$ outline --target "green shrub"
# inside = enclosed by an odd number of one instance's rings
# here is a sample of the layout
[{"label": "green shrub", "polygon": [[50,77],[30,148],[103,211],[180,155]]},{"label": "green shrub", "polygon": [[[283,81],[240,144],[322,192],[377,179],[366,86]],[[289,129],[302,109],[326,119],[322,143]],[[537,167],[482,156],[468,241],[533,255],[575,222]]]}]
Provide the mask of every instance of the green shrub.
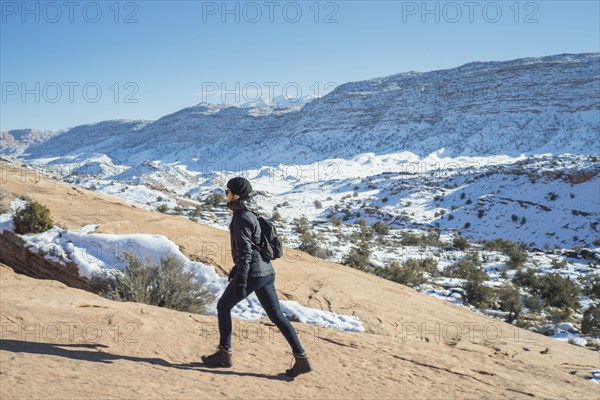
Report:
[{"label": "green shrub", "polygon": [[54,225],[48,208],[35,200],[30,200],[26,206],[17,210],[13,219],[16,233],[21,234],[36,233],[43,232],[49,229]]},{"label": "green shrub", "polygon": [[554,269],[563,269],[567,267],[568,265],[567,261],[565,260],[564,259],[559,261],[559,259],[555,258],[554,257],[551,261],[551,267]]},{"label": "green shrub", "polygon": [[342,222],[340,218],[336,215],[334,215],[330,218],[330,223],[331,221],[332,225],[336,227],[341,226]]},{"label": "green shrub", "polygon": [[469,248],[469,243],[467,239],[459,235],[454,237],[452,242],[453,246],[454,247],[462,251],[464,251]]},{"label": "green shrub", "polygon": [[191,218],[195,218],[197,219],[201,216],[203,209],[202,211],[202,206],[198,205],[197,204],[195,208],[191,213]]},{"label": "green shrub", "polygon": [[165,204],[161,204],[157,207],[157,211],[163,213],[167,213],[169,209],[169,207]]},{"label": "green shrub", "polygon": [[413,233],[409,232],[401,232],[401,236],[400,243],[404,246],[426,246],[437,247],[441,246],[439,239],[439,231],[433,229],[429,229],[426,233],[418,234]]},{"label": "green shrub", "polygon": [[500,305],[501,310],[509,312],[509,314],[506,319],[506,322],[511,323],[518,318],[521,310],[521,296],[518,288],[510,284],[504,284],[496,290],[496,294]]},{"label": "green shrub", "polygon": [[578,299],[580,292],[579,286],[568,278],[564,278],[558,274],[554,273],[550,273],[541,277],[537,283],[532,289],[532,293],[540,296],[548,306],[563,308],[567,308],[568,307],[577,310],[579,306]]},{"label": "green shrub", "polygon": [[281,215],[278,211],[274,211],[272,215],[271,219],[276,222],[282,220],[282,216]]},{"label": "green shrub", "polygon": [[414,270],[418,270],[429,273],[431,276],[435,277],[440,276],[440,272],[438,269],[438,263],[436,259],[429,257],[425,257],[427,258],[419,259],[410,258],[406,261],[405,265],[410,268]]},{"label": "green shrub", "polygon": [[582,293],[590,298],[600,300],[600,275],[596,274],[591,274],[580,278],[579,281],[582,287],[581,289]]},{"label": "green shrub", "polygon": [[177,215],[182,215],[184,210],[182,206],[178,205],[173,209],[173,212]]},{"label": "green shrub", "polygon": [[481,270],[481,261],[479,257],[478,253],[472,252],[474,253],[469,253],[464,256],[457,262],[451,265],[447,266],[444,270],[444,275],[448,277],[465,279],[474,271]]},{"label": "green shrub", "polygon": [[476,307],[483,308],[487,308],[493,299],[494,290],[483,283],[489,278],[486,272],[482,268],[478,253],[472,253],[466,255],[458,262],[447,267],[444,272],[446,276],[460,278],[465,280],[463,287],[465,291],[465,297],[464,301]]},{"label": "green shrub", "polygon": [[505,253],[509,258],[507,265],[510,268],[515,269],[523,267],[525,263],[528,259],[528,251],[519,246],[515,245],[510,247],[510,248],[506,249]]},{"label": "green shrub", "polygon": [[468,276],[464,285],[463,288],[465,290],[466,302],[478,308],[488,308],[493,299],[494,292],[492,288],[484,284],[484,282],[488,277],[485,271],[478,271]]},{"label": "green shrub", "polygon": [[518,244],[510,240],[499,238],[491,241],[483,241],[483,246],[485,250],[502,252],[504,254],[509,257],[508,266],[514,269],[522,267],[528,258],[527,247],[523,244]]},{"label": "green shrub", "polygon": [[402,265],[396,261],[392,261],[384,266],[375,270],[377,275],[389,280],[414,288],[426,282],[426,280],[423,275],[423,271],[412,263],[408,263]]},{"label": "green shrub", "polygon": [[351,267],[365,271],[368,271],[370,263],[369,259],[371,252],[368,242],[365,240],[361,240],[358,244],[353,247],[343,260],[342,263]]},{"label": "green shrub", "polygon": [[373,224],[372,227],[375,232],[380,235],[387,235],[389,232],[389,227],[387,223],[386,222],[378,221]]},{"label": "green shrub", "polygon": [[531,268],[527,268],[526,270],[518,270],[513,277],[512,280],[513,283],[521,287],[534,288],[538,286],[539,278],[538,274],[536,274],[535,270]]},{"label": "green shrub", "polygon": [[309,228],[308,225],[308,220],[306,216],[303,215],[299,218],[294,218],[293,222],[294,226],[293,230],[297,233],[302,234],[307,233]]},{"label": "green shrub", "polygon": [[305,232],[300,235],[300,241],[299,250],[306,252],[311,255],[322,258],[328,258],[332,253],[318,243],[321,241],[313,234],[309,232]]},{"label": "green shrub", "polygon": [[209,205],[213,207],[217,207],[222,204],[226,202],[226,198],[223,194],[219,193],[212,193],[208,195],[204,201],[207,205]]},{"label": "green shrub", "polygon": [[598,305],[591,306],[584,312],[583,316],[581,328],[581,332],[586,335],[595,336],[600,336],[600,304]]},{"label": "green shrub", "polygon": [[568,322],[571,316],[571,312],[569,309],[565,309],[551,306],[545,306],[544,311],[546,315],[546,320],[551,323],[556,324],[563,322]]},{"label": "green shrub", "polygon": [[109,289],[104,295],[109,298],[120,301],[130,301],[159,306],[176,310],[201,314],[206,312],[208,307],[215,299],[215,295],[201,284],[195,282],[195,273],[191,271],[186,271],[182,262],[176,259],[174,255],[170,255],[166,258],[162,257],[159,263],[153,263],[148,260],[145,266],[134,252],[127,252],[123,255],[127,265],[121,273],[114,273],[110,280]]},{"label": "green shrub", "polygon": [[531,313],[538,313],[542,311],[544,306],[543,298],[542,300],[540,296],[535,295],[533,296],[529,296],[525,297],[523,301],[523,305],[529,309]]}]

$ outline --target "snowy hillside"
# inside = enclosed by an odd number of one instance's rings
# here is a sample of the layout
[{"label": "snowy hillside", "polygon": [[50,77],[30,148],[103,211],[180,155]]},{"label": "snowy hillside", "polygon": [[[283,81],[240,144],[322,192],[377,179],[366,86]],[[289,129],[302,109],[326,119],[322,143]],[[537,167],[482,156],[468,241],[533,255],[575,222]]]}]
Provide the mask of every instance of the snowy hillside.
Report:
[{"label": "snowy hillside", "polygon": [[60,130],[45,130],[23,129],[18,130],[0,131],[0,149],[3,154],[11,154],[16,155],[23,151],[28,146],[35,143],[40,143],[48,140],[53,137],[62,133]]}]

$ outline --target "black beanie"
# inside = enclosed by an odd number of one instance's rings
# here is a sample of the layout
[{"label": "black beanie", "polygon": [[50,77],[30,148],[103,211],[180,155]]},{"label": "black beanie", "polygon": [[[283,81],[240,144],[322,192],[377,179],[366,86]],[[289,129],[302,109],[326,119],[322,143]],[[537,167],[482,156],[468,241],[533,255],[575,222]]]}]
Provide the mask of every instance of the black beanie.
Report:
[{"label": "black beanie", "polygon": [[240,198],[248,198],[253,189],[250,182],[246,179],[242,177],[236,177],[229,180],[226,186],[231,190],[233,194],[236,194],[240,196]]}]

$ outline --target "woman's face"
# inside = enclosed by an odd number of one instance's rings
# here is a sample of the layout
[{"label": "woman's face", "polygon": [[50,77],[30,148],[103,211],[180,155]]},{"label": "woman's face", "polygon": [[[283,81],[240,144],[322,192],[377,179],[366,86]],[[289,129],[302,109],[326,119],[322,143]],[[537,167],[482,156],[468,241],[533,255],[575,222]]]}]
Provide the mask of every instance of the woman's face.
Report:
[{"label": "woman's face", "polygon": [[232,190],[228,189],[229,188],[225,189],[226,193],[226,201],[229,202],[239,199],[239,195],[234,195],[231,191]]}]

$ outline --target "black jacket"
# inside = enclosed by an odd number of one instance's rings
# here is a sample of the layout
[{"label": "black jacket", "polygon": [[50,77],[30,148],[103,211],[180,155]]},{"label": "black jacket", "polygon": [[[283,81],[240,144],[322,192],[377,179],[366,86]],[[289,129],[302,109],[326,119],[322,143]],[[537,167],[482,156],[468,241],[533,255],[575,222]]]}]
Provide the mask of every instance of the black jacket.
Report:
[{"label": "black jacket", "polygon": [[248,276],[259,277],[276,273],[270,261],[264,259],[259,252],[257,247],[260,242],[261,230],[256,214],[255,215],[243,201],[228,204],[229,208],[233,210],[233,215],[232,220],[229,226],[231,247],[231,253],[235,264],[229,275],[237,285],[245,287],[247,283]]}]

